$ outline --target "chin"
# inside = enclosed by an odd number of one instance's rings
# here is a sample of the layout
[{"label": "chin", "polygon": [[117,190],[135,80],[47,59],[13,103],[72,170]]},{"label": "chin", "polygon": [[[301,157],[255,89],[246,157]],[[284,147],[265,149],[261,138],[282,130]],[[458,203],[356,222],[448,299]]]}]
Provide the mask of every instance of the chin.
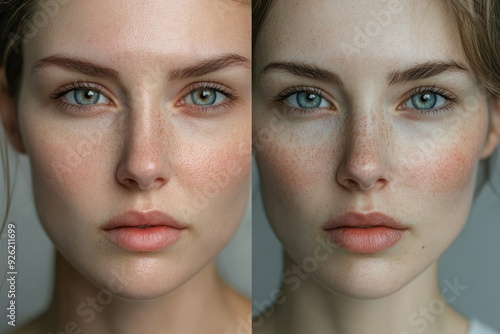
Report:
[{"label": "chin", "polygon": [[383,298],[391,295],[403,287],[399,285],[386,285],[388,284],[378,285],[374,281],[370,285],[365,282],[347,282],[342,280],[334,282],[330,281],[327,282],[315,277],[315,279],[318,283],[331,292],[337,294],[354,299],[365,300],[371,300]]},{"label": "chin", "polygon": [[333,293],[339,294],[348,297],[363,300],[370,300],[383,298],[392,295],[412,282],[415,278],[419,276],[418,270],[415,271],[404,266],[400,263],[394,263],[386,259],[381,259],[365,258],[367,259],[352,260],[348,263],[340,263],[332,261],[314,273],[313,278],[322,286]]},{"label": "chin", "polygon": [[127,262],[119,265],[115,263],[106,266],[106,270],[103,273],[102,268],[87,268],[81,271],[82,275],[100,291],[105,289],[105,292],[115,297],[126,300],[135,301],[143,301],[159,299],[170,294],[178,289],[192,278],[197,272],[196,268],[177,266],[174,267],[166,265],[161,259],[136,259],[132,262]]},{"label": "chin", "polygon": [[167,287],[169,286],[161,287],[140,287],[123,289],[118,292],[112,293],[113,296],[119,299],[127,301],[131,301],[140,302],[156,300],[166,296],[175,291],[178,287]]},{"label": "chin", "polygon": [[185,283],[184,279],[177,277],[166,277],[168,278],[161,281],[150,279],[143,279],[137,276],[129,277],[124,282],[123,280],[119,281],[115,278],[113,273],[111,273],[111,278],[107,284],[96,284],[100,290],[107,290],[114,296],[124,300],[135,301],[145,301],[158,299],[166,296],[175,291]]}]

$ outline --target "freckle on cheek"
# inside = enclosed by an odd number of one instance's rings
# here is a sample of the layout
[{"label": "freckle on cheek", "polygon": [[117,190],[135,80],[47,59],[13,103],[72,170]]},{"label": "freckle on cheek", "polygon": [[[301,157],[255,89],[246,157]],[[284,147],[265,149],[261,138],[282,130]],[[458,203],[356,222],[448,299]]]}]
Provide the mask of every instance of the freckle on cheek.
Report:
[{"label": "freckle on cheek", "polygon": [[328,182],[335,176],[327,174],[332,174],[331,168],[327,168],[332,165],[334,160],[334,153],[331,146],[323,145],[318,147],[313,145],[298,145],[293,147],[290,145],[273,145],[273,147],[268,147],[262,155],[262,165],[265,173],[271,172],[269,182],[276,183],[279,187],[285,191],[293,189],[301,189],[301,193],[305,191],[307,187],[314,187],[324,182]]},{"label": "freckle on cheek", "polygon": [[475,152],[472,152],[469,147],[457,146],[441,154],[437,159],[430,161],[430,165],[427,169],[429,172],[427,179],[431,189],[435,189],[436,191],[443,192],[463,189],[471,180],[474,169],[474,162]]}]

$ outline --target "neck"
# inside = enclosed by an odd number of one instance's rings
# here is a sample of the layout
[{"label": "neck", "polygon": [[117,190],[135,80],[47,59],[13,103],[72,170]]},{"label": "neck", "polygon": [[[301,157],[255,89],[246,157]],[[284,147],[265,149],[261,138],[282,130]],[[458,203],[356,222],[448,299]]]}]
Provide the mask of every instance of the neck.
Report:
[{"label": "neck", "polygon": [[46,317],[47,333],[55,333],[64,332],[120,334],[137,333],[173,333],[223,333],[227,328],[236,327],[236,312],[231,302],[231,290],[219,277],[216,270],[215,261],[211,263],[189,281],[170,294],[154,300],[142,301],[123,300],[105,293],[87,280],[57,252],[56,261],[56,281],[52,302]]},{"label": "neck", "polygon": [[[401,333],[415,334],[424,332],[428,334],[448,333],[461,334],[467,333],[467,321],[450,307],[440,293],[438,282],[437,263],[434,263],[410,283],[398,291],[386,297],[375,299],[359,299],[328,291],[311,277],[302,281],[299,289],[292,291],[284,286],[280,300],[285,302],[275,307],[274,325],[281,329],[275,333],[338,333],[347,334],[370,333],[374,334]],[[294,264],[286,255],[285,262],[285,271]]]}]

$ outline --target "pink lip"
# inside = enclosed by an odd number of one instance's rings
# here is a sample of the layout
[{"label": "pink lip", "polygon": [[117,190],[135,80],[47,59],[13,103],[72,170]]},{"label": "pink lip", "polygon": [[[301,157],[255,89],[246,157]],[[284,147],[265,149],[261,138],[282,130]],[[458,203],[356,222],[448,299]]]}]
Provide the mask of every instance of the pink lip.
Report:
[{"label": "pink lip", "polygon": [[338,217],[323,228],[327,233],[329,240],[346,250],[357,253],[375,253],[383,251],[395,245],[401,239],[408,228],[404,226],[390,217],[384,214],[376,212],[365,214],[357,212],[348,212]]},{"label": "pink lip", "polygon": [[107,222],[103,227],[107,239],[116,245],[124,249],[137,252],[151,252],[158,251],[169,246],[179,239],[186,226],[181,224],[171,217],[160,211],[155,210],[144,212],[130,210],[116,216]]}]

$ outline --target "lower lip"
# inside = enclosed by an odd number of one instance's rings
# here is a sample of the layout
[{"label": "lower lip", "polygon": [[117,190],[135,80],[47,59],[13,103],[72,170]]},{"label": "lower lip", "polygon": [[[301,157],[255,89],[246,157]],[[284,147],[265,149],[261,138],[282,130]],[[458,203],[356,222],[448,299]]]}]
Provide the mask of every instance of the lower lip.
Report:
[{"label": "lower lip", "polygon": [[115,244],[124,249],[137,252],[152,252],[161,250],[169,246],[179,239],[183,230],[174,228],[167,226],[154,226],[143,228],[135,227],[121,227],[105,231],[108,239]]},{"label": "lower lip", "polygon": [[346,250],[357,253],[375,253],[383,251],[395,245],[402,237],[405,231],[382,226],[375,227],[366,228],[352,227],[341,227],[330,230],[327,231],[329,239],[340,247]]}]

